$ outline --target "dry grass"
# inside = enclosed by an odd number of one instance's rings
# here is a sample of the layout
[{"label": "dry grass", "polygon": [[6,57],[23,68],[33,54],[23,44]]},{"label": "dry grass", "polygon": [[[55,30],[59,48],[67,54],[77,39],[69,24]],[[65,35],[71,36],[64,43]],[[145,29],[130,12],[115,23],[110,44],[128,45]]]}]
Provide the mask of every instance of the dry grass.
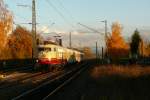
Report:
[{"label": "dry grass", "polygon": [[124,66],[112,65],[108,65],[106,66],[97,66],[91,70],[91,75],[96,78],[97,78],[105,76],[111,76],[115,75],[123,77],[136,77],[134,78],[147,75],[150,75],[150,67],[144,67],[137,65]]}]

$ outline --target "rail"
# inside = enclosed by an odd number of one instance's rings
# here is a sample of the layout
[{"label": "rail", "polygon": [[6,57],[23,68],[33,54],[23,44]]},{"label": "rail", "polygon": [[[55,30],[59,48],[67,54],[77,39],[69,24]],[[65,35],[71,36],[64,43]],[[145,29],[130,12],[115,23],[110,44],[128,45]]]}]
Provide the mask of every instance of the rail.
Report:
[{"label": "rail", "polygon": [[36,100],[40,100],[44,99],[43,100],[47,98],[58,90],[69,82],[80,73],[85,69],[87,68],[88,64],[89,63],[83,63],[83,64],[79,66],[75,69],[71,71],[69,71],[62,75],[57,77],[54,79],[47,81],[39,86],[35,88],[25,92],[22,94],[12,99],[13,100],[26,100],[31,99]]}]

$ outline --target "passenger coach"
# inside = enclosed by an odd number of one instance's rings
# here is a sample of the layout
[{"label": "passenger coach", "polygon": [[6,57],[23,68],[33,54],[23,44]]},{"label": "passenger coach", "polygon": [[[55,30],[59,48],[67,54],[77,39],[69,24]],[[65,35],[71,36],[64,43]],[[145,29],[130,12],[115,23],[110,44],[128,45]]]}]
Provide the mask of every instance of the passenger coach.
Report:
[{"label": "passenger coach", "polygon": [[38,48],[38,64],[43,65],[48,65],[52,66],[55,65],[59,65],[63,66],[67,64],[71,64],[79,62],[81,62],[83,58],[83,53],[81,51],[73,49],[68,48],[55,44],[54,44],[50,43],[52,44],[47,44],[39,45]]}]

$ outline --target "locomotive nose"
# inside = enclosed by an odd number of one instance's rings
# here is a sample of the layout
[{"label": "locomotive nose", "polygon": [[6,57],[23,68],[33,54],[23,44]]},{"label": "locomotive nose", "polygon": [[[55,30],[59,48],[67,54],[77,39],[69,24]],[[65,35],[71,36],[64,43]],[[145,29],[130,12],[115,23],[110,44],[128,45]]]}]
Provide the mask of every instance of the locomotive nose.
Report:
[{"label": "locomotive nose", "polygon": [[37,63],[40,61],[37,59],[36,62]]}]

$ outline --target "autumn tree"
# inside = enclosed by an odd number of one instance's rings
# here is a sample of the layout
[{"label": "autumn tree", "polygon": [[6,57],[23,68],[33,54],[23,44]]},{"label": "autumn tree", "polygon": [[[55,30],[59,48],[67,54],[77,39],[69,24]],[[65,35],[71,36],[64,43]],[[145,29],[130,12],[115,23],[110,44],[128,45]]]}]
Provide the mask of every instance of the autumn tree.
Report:
[{"label": "autumn tree", "polygon": [[7,59],[8,52],[7,51],[6,45],[7,41],[7,35],[12,32],[13,20],[11,12],[7,9],[3,1],[4,0],[0,0],[0,59]]},{"label": "autumn tree", "polygon": [[137,56],[139,53],[139,47],[141,39],[141,37],[138,30],[136,29],[134,32],[134,33],[131,38],[130,49],[132,57],[133,56]]},{"label": "autumn tree", "polygon": [[112,24],[112,35],[111,36],[107,38],[107,50],[109,57],[113,58],[114,59],[122,58],[123,57],[127,57],[129,53],[129,47],[127,43],[125,41],[121,35],[122,31],[122,28],[120,24],[116,22]]},{"label": "autumn tree", "polygon": [[15,30],[14,29],[13,33],[9,35],[8,42],[9,51],[11,51],[12,59],[20,59],[31,58],[32,56],[32,36],[30,32],[31,31],[29,31],[23,27],[19,26],[17,26]]}]

